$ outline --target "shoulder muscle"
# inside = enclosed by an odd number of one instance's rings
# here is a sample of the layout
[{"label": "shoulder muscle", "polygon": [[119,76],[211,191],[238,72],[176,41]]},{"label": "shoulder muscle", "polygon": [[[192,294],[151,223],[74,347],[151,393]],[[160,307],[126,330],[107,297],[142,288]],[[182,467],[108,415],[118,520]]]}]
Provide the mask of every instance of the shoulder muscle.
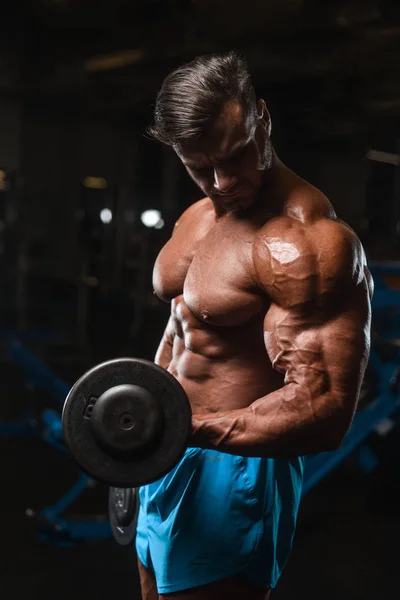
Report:
[{"label": "shoulder muscle", "polygon": [[354,232],[346,225],[340,221],[327,218],[322,218],[308,224],[286,217],[266,225],[260,233],[254,246],[254,262],[259,281],[275,303],[285,308],[300,308],[312,304],[322,305],[329,298],[355,289],[365,278],[366,265],[365,256],[360,242]]}]

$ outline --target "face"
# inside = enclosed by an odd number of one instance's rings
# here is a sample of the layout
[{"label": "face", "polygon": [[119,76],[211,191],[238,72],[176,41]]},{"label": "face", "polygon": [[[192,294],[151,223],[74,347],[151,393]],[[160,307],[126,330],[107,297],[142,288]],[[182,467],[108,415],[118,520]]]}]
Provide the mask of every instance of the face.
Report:
[{"label": "face", "polygon": [[199,139],[188,141],[175,148],[189,174],[205,195],[209,197],[219,211],[230,212],[247,209],[254,203],[262,183],[265,171],[271,167],[272,159],[272,146],[269,138],[270,130],[270,119],[263,100],[257,103],[258,116],[245,114],[245,110],[239,103],[231,101],[226,104],[207,132]]}]

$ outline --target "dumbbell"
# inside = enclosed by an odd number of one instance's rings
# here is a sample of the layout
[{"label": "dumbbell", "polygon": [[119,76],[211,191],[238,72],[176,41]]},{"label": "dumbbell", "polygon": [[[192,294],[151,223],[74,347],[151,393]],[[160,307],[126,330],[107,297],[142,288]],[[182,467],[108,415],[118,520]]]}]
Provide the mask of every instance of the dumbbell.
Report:
[{"label": "dumbbell", "polygon": [[135,520],[138,508],[137,491],[139,487],[156,481],[172,470],[182,457],[186,449],[191,431],[192,414],[188,398],[181,384],[165,369],[147,360],[131,358],[112,359],[96,366],[83,375],[74,385],[67,396],[62,413],[63,433],[67,447],[81,468],[93,478],[109,485],[109,516],[114,537],[121,544],[130,544],[135,533]]}]

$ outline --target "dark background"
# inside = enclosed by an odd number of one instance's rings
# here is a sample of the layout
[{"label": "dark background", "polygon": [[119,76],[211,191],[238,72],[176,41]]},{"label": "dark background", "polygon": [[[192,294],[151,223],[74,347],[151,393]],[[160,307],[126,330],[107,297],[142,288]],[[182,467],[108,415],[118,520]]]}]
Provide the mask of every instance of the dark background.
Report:
[{"label": "dark background", "polygon": [[[0,300],[2,354],[0,422],[11,423],[25,414],[32,397],[20,369],[8,359],[9,339],[17,337],[69,385],[86,369],[103,359],[125,355],[153,358],[169,309],[152,295],[151,266],[179,214],[200,196],[171,150],[146,139],[145,131],[150,122],[156,93],[168,71],[199,54],[237,49],[247,57],[258,95],[264,97],[272,117],[272,138],[279,156],[288,166],[322,190],[334,204],[337,214],[354,228],[364,243],[369,260],[400,260],[400,4],[394,0],[249,0],[245,2],[216,0],[113,0],[15,0],[2,5],[0,27],[0,271],[3,285]],[[293,553],[274,598],[391,599],[398,596],[399,474],[399,446],[396,432],[375,442],[380,464],[372,474],[362,474],[348,461],[312,491],[303,502]],[[0,435],[2,477],[0,530],[1,534],[0,590],[3,598],[105,598],[114,593],[139,598],[134,550],[118,547],[112,540],[83,542],[68,547],[37,543],[37,520],[25,517],[26,508],[40,509],[55,502],[75,479],[78,470],[67,457],[35,436]],[[68,511],[72,518],[106,513],[106,487],[98,486],[84,494]],[[146,228],[139,217],[148,208],[160,210],[164,227]],[[55,400],[35,390],[35,411],[47,406],[60,409]],[[112,210],[112,222],[104,225],[98,216],[103,208]],[[103,188],[87,187],[88,177]]]}]

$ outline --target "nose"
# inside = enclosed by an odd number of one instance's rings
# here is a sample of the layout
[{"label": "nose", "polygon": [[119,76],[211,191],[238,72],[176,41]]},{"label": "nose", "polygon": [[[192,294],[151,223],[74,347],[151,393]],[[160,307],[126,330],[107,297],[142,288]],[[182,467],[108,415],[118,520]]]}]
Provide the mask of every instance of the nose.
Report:
[{"label": "nose", "polygon": [[227,171],[220,168],[214,168],[214,185],[215,189],[222,193],[228,193],[235,188],[238,182],[237,177],[232,173],[228,173]]}]

